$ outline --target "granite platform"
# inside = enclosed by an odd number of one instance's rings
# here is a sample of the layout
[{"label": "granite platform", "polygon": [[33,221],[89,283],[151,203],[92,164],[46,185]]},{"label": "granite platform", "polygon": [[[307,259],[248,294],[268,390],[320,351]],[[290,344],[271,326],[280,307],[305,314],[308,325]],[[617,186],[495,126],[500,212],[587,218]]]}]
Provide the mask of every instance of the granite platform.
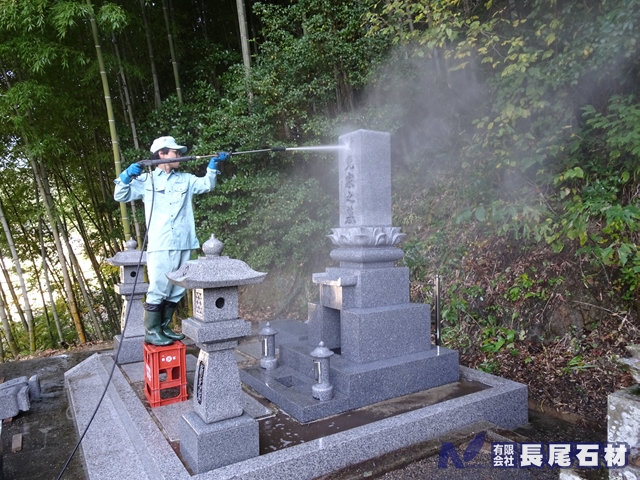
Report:
[{"label": "granite platform", "polygon": [[[180,430],[177,426],[181,417],[193,410],[192,400],[152,409],[134,390],[139,373],[136,364],[115,367],[107,393],[83,441],[81,449],[88,479],[130,478],[179,479],[194,478],[199,480],[244,479],[278,480],[285,479],[311,479],[369,459],[443,435],[447,432],[482,421],[488,421],[504,429],[513,429],[528,422],[527,386],[479,371],[460,367],[460,379],[486,384],[486,389],[371,423],[195,475],[189,471],[179,454]],[[65,373],[65,381],[75,422],[79,432],[83,431],[97,404],[113,366],[112,354],[94,355]],[[245,414],[258,420],[272,414],[245,391]],[[236,352],[238,364],[247,363],[247,351],[257,355],[259,343],[253,339],[240,345]],[[213,456],[229,455],[234,452],[217,451],[208,453]]]},{"label": "granite platform", "polygon": [[[319,402],[310,395],[313,384],[313,360],[309,354],[309,345],[303,342],[279,346],[280,358],[286,357],[286,363],[273,370],[266,370],[257,365],[240,371],[240,380],[277,405],[302,423],[309,422],[393,398],[459,381],[458,352],[442,347],[434,347],[429,350],[363,364],[357,364],[337,355],[331,356],[331,382],[334,387],[334,396],[329,400]],[[358,391],[357,395],[349,394]]]}]

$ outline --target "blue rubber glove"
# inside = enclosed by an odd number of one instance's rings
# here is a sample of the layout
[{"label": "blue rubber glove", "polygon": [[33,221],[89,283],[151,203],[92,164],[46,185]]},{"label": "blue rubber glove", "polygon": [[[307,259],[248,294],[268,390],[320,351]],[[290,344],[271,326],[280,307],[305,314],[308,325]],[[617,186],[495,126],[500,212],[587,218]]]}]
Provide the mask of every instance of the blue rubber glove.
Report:
[{"label": "blue rubber glove", "polygon": [[120,180],[125,184],[129,184],[132,180],[134,178],[141,174],[143,170],[142,166],[136,163],[134,163],[128,167],[125,171],[120,174]]},{"label": "blue rubber glove", "polygon": [[219,152],[217,157],[213,157],[210,161],[208,167],[210,169],[217,170],[217,162],[224,161],[230,158],[230,153],[226,152]]}]

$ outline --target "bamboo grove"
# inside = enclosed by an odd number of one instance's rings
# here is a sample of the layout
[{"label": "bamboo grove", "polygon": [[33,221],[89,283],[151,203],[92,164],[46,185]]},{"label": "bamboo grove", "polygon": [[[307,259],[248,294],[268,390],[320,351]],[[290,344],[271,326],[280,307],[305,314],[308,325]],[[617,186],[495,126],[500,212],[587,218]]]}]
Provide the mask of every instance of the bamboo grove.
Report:
[{"label": "bamboo grove", "polygon": [[[131,237],[141,246],[145,231],[141,205],[113,202],[113,179],[130,163],[147,157],[149,143],[159,135],[173,135],[196,156],[223,150],[334,143],[338,134],[358,127],[386,131],[393,134],[398,224],[411,225],[416,208],[403,208],[438,181],[450,184],[456,199],[442,211],[433,211],[419,221],[446,214],[464,228],[472,223],[489,235],[507,235],[518,241],[549,245],[558,253],[570,251],[611,269],[619,301],[633,305],[640,293],[639,220],[640,131],[638,95],[640,10],[636,2],[533,0],[523,2],[458,0],[411,1],[301,0],[255,1],[247,0],[114,0],[0,0],[0,247],[1,360],[41,350],[111,338],[120,328],[121,298],[113,292],[120,273],[107,263]],[[325,236],[335,222],[335,166],[330,156],[266,154],[236,157],[225,167],[215,192],[197,199],[196,218],[200,241],[214,233],[226,243],[225,253],[294,280],[283,296],[288,301],[305,294],[304,280],[328,251]],[[184,167],[201,175],[204,164]]]}]

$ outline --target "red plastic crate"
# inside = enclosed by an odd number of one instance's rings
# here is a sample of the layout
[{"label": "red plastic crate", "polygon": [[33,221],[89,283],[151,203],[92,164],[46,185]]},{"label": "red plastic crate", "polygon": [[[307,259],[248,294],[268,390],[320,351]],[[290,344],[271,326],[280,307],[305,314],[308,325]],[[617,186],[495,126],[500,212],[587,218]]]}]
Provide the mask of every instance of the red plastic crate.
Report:
[{"label": "red plastic crate", "polygon": [[[143,342],[145,395],[152,408],[179,402],[187,400],[186,359],[186,347],[181,341],[176,341],[170,346],[157,346]],[[162,393],[169,394],[168,389],[177,389],[179,394],[162,399]]]}]

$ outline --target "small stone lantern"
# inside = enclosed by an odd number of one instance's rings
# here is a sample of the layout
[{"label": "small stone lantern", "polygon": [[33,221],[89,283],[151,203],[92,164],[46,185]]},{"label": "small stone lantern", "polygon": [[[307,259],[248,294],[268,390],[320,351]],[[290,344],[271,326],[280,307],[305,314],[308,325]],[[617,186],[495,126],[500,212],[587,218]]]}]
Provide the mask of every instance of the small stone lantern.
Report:
[{"label": "small stone lantern", "polygon": [[[124,364],[143,361],[144,321],[144,310],[142,300],[148,289],[148,284],[144,282],[144,267],[146,263],[146,252],[136,250],[137,242],[131,238],[125,244],[125,250],[118,253],[113,257],[106,260],[109,264],[120,267],[120,283],[114,286],[114,290],[123,297],[121,317],[121,332],[125,333],[114,336],[114,352],[120,351],[115,363]],[[125,321],[127,322],[125,331]]]},{"label": "small stone lantern", "polygon": [[275,336],[278,332],[272,328],[270,322],[267,322],[265,327],[258,332],[262,338],[262,357],[260,361],[261,367],[267,370],[274,370],[277,366],[277,359],[275,355]]},{"label": "small stone lantern", "polygon": [[325,347],[324,342],[320,341],[319,345],[309,354],[314,358],[313,362],[315,383],[312,387],[312,396],[317,399],[323,401],[330,400],[333,396],[333,387],[330,383],[330,358],[333,354],[332,351]]},{"label": "small stone lantern", "polygon": [[167,278],[174,284],[193,290],[193,317],[182,321],[182,332],[196,343],[200,350],[194,381],[193,410],[183,415],[180,430],[181,453],[192,470],[197,474],[254,457],[259,455],[258,422],[243,411],[242,389],[234,350],[240,340],[251,333],[251,324],[238,317],[238,286],[260,283],[267,274],[252,270],[245,262],[220,255],[225,245],[213,236],[201,247],[206,256],[186,263],[176,271],[167,274]]}]

